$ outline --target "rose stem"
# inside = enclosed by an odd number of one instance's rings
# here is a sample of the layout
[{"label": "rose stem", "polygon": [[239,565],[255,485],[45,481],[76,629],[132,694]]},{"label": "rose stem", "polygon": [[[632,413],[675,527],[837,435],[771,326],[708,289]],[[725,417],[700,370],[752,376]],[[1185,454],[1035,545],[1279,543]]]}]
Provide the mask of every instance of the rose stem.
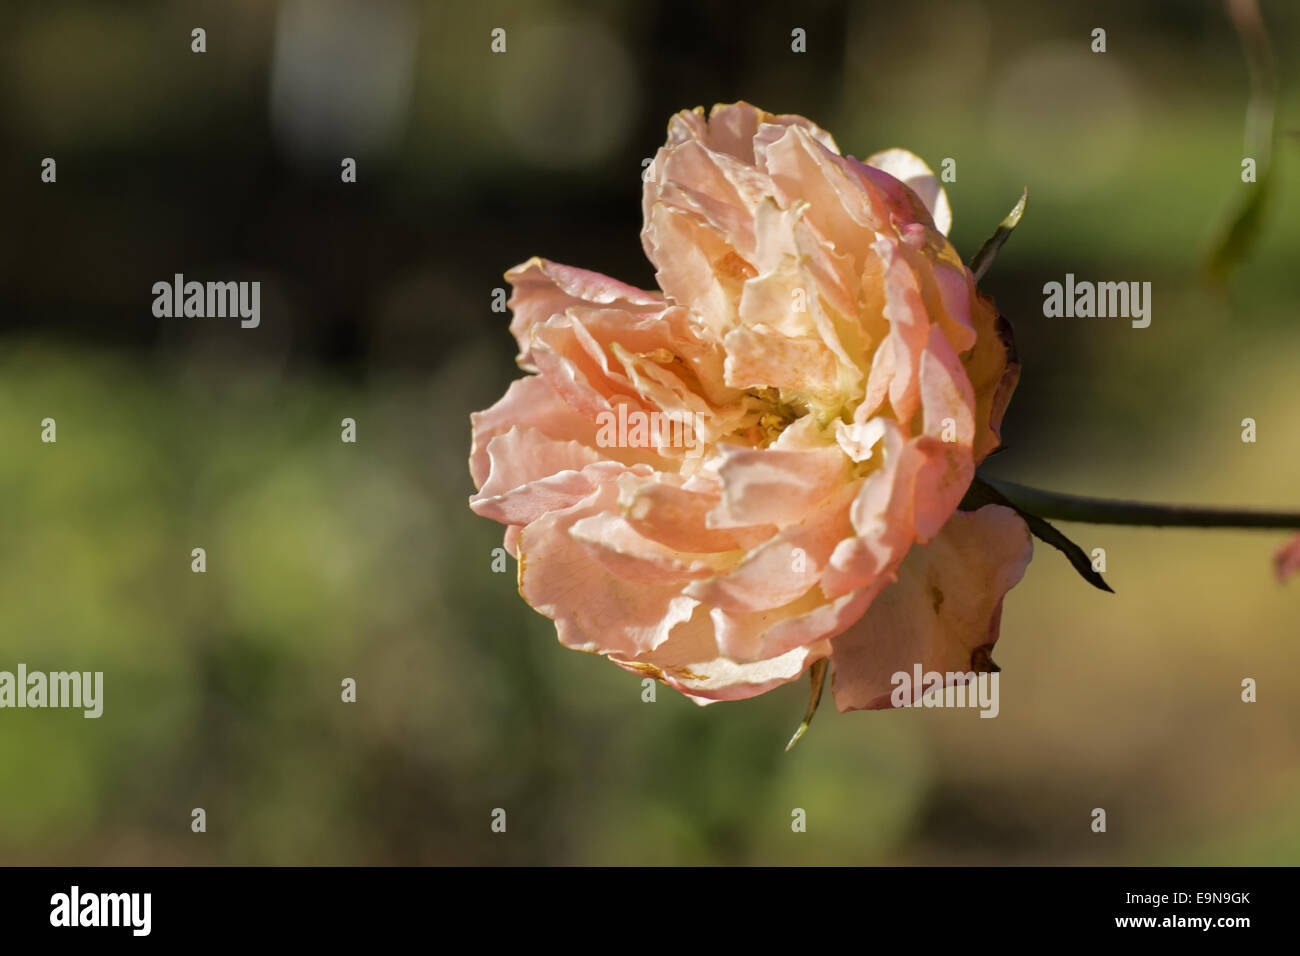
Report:
[{"label": "rose stem", "polygon": [[1283,529],[1300,529],[1300,513],[1167,505],[1080,496],[1036,489],[1013,483],[985,479],[986,482],[1023,510],[1043,518],[1098,524],[1173,527]]}]

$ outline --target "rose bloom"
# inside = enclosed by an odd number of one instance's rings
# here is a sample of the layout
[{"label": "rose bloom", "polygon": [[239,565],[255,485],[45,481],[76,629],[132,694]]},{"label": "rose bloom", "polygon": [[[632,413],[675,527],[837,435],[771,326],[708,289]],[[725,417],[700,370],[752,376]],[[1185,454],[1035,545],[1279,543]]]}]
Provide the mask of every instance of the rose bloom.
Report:
[{"label": "rose bloom", "polygon": [[[860,161],[841,155],[830,135],[801,116],[769,114],[743,102],[677,113],[644,181],[642,242],[661,291],[644,291],[598,274],[535,257],[507,272],[522,376],[493,407],[472,416],[473,511],[506,525],[505,546],[518,560],[519,592],[532,607],[555,621],[560,642],[666,683],[702,703],[755,696],[797,678],[816,661],[830,657],[837,708],[889,708],[893,673],[989,671],[1005,593],[1021,578],[1032,553],[1027,527],[1010,508],[956,511],[980,461],[1000,444],[999,425],[1018,376],[1008,328],[947,240],[950,210],[939,183],[920,158],[896,148]],[[690,429],[644,427],[655,413]]]}]

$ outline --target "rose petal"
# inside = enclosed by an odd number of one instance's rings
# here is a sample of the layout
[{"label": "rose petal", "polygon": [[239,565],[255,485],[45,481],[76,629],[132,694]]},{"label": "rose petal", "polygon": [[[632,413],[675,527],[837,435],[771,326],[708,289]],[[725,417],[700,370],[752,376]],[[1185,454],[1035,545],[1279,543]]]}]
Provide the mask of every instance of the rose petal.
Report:
[{"label": "rose petal", "polygon": [[719,474],[723,490],[723,503],[712,515],[711,527],[725,527],[770,524],[780,526],[804,520],[814,508],[848,480],[848,461],[837,444],[811,450],[792,451],[724,446]]},{"label": "rose petal", "polygon": [[533,371],[530,352],[532,326],[574,305],[607,305],[630,311],[653,311],[664,307],[663,295],[644,291],[597,273],[534,257],[506,272],[505,277],[513,287],[513,294],[507,304],[513,313],[510,329],[520,347],[518,363],[527,370]]},{"label": "rose petal", "polygon": [[692,490],[670,484],[664,480],[623,480],[621,484],[620,506],[626,519],[641,534],[676,551],[716,553],[750,549],[776,533],[776,527],[767,524],[723,529],[709,528],[706,517],[722,502],[720,486],[706,491]]},{"label": "rose petal", "polygon": [[911,673],[916,664],[925,672],[968,672],[988,669],[987,653],[998,637],[1003,596],[1021,579],[1032,553],[1032,543],[1024,522],[1009,508],[991,505],[974,512],[956,512],[929,545],[914,547],[899,570],[898,580],[878,593],[860,621],[833,640],[833,692],[838,710],[889,708],[893,673]]},{"label": "rose petal", "polygon": [[488,479],[491,468],[488,446],[491,440],[517,426],[532,427],[551,439],[562,441],[574,440],[595,447],[596,427],[592,419],[579,413],[565,402],[550,384],[540,376],[530,375],[513,381],[503,397],[488,409],[471,414],[472,444],[469,469],[477,489]]},{"label": "rose petal", "polygon": [[906,149],[894,148],[875,153],[865,160],[866,165],[884,171],[907,186],[916,194],[932,217],[936,229],[946,236],[950,230],[952,221],[951,208],[947,196],[938,179],[922,159]]},{"label": "rose petal", "polygon": [[555,621],[560,642],[571,648],[599,653],[632,655],[653,649],[665,641],[675,625],[689,619],[698,602],[686,596],[673,584],[658,586],[622,579],[607,570],[571,532],[581,519],[606,513],[617,504],[617,487],[607,481],[586,498],[563,510],[550,512],[523,528],[518,541],[520,593],[533,608]]}]

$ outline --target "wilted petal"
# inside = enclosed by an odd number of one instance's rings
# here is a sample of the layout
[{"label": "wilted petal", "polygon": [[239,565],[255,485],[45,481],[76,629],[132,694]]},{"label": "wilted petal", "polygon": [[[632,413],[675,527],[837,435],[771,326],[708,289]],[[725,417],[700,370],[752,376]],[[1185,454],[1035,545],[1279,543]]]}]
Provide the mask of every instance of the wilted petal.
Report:
[{"label": "wilted petal", "polygon": [[565,402],[545,378],[538,376],[529,376],[513,381],[504,396],[489,409],[471,414],[472,442],[469,468],[476,487],[481,487],[488,478],[491,469],[488,445],[496,437],[517,426],[532,427],[551,439],[559,441],[573,440],[595,447],[597,428],[592,418],[581,414]]},{"label": "wilted petal", "polygon": [[622,482],[620,502],[625,517],[639,533],[672,549],[685,552],[721,553],[754,547],[776,533],[775,526],[764,524],[719,529],[708,526],[708,515],[721,503],[721,491],[717,486],[706,491],[685,488],[659,480]]},{"label": "wilted petal", "polygon": [[924,671],[963,673],[989,669],[988,652],[997,640],[1004,594],[1021,579],[1032,553],[1032,543],[1024,522],[1011,509],[989,505],[974,512],[956,512],[929,545],[914,547],[898,571],[898,580],[877,594],[863,618],[833,641],[832,669],[834,698],[839,711],[889,707],[893,673],[912,673],[915,664]]},{"label": "wilted petal", "polygon": [[791,451],[775,449],[755,449],[727,446],[720,450],[724,460],[718,472],[723,490],[723,504],[713,517],[712,526],[719,527],[771,524],[781,526],[802,520],[830,495],[845,486],[848,473],[848,460],[837,444],[811,450]]},{"label": "wilted petal", "polygon": [[738,300],[744,281],[755,276],[754,267],[744,260],[723,236],[698,214],[662,203],[655,203],[650,212],[642,235],[656,269],[656,279],[674,303],[690,308],[700,317],[710,331],[719,337],[736,324]]},{"label": "wilted petal", "polygon": [[582,519],[606,513],[616,505],[617,488],[609,481],[583,500],[562,510],[549,513],[523,528],[518,541],[520,592],[532,607],[555,621],[560,641],[571,648],[605,654],[635,654],[653,649],[666,640],[674,626],[689,619],[698,602],[682,594],[676,583],[654,586],[617,577],[592,556],[585,544],[572,535],[573,527]]},{"label": "wilted petal", "polygon": [[837,597],[849,591],[876,585],[883,579],[890,579],[916,539],[916,478],[926,460],[917,439],[905,439],[897,425],[883,418],[884,436],[876,451],[881,457],[880,466],[863,480],[850,511],[855,534],[841,541],[833,552],[821,583],[822,590],[830,597]]},{"label": "wilted petal", "polygon": [[905,424],[910,422],[920,402],[920,356],[929,341],[930,324],[915,276],[905,258],[891,241],[881,240],[873,246],[884,265],[885,315],[890,324],[892,375],[889,382],[889,400],[898,422]]},{"label": "wilted petal", "polygon": [[[534,428],[515,427],[492,439],[488,446],[491,468],[489,476],[477,494],[470,498],[471,508],[478,514],[506,524],[525,524],[558,507],[565,507],[589,493],[593,486],[591,480],[581,474],[582,468],[602,462],[601,456],[587,446],[575,441],[560,442],[549,438]],[[619,473],[623,466],[606,463]]]},{"label": "wilted petal", "polygon": [[731,570],[690,584],[685,591],[709,606],[731,612],[767,611],[788,604],[807,592],[817,584],[837,543],[851,535],[850,506],[857,489],[856,483],[840,486],[831,498],[820,503],[803,522],[785,528],[772,538],[753,550]]},{"label": "wilted petal", "polygon": [[656,647],[654,652],[641,655],[611,655],[611,660],[628,670],[663,681],[702,704],[720,700],[739,700],[759,695],[800,677],[812,663],[829,655],[830,642],[822,640],[798,647],[778,656],[750,662],[737,661],[718,652],[714,617],[698,606],[689,620],[676,626],[668,640]]},{"label": "wilted petal", "polygon": [[839,366],[835,357],[818,338],[792,338],[760,326],[753,328],[739,328],[728,334],[724,340],[726,349],[725,382],[733,388],[773,387],[784,388],[827,398],[835,394],[839,380]]},{"label": "wilted petal", "polygon": [[601,461],[603,457],[590,447],[578,441],[556,441],[533,427],[515,426],[503,434],[497,435],[489,442],[488,451],[491,467],[489,476],[474,499],[481,501],[566,470],[578,471],[588,465]]},{"label": "wilted petal", "polygon": [[974,477],[974,465],[971,454],[974,426],[973,410],[974,396],[972,388],[952,348],[937,327],[932,327],[928,346],[921,359],[921,382],[924,435],[915,441],[926,459],[917,476],[915,520],[918,540],[925,542],[934,536],[960,502]]},{"label": "wilted petal", "polygon": [[510,328],[520,347],[519,365],[532,371],[530,351],[530,334],[532,326],[577,305],[607,305],[634,312],[662,309],[664,304],[662,294],[643,291],[600,274],[534,257],[508,271],[504,276],[513,287],[513,294],[508,303],[514,314]]}]

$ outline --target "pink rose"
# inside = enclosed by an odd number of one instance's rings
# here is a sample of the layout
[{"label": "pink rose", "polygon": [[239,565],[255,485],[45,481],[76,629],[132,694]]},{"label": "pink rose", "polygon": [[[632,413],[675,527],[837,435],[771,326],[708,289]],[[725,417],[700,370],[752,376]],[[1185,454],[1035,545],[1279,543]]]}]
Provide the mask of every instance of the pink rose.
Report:
[{"label": "pink rose", "polygon": [[662,291],[646,292],[594,273],[534,258],[508,272],[520,366],[526,371],[491,408],[473,415],[472,509],[507,526],[505,545],[518,559],[520,592],[530,605],[555,621],[562,644],[606,656],[625,669],[659,679],[700,702],[751,697],[797,678],[818,659],[832,658],[834,697],[840,710],[888,706],[894,672],[988,670],[1004,594],[1020,579],[1032,553],[1027,528],[1011,510],[997,506],[956,513],[979,461],[1000,444],[999,425],[1018,376],[1007,328],[945,237],[950,218],[943,190],[921,159],[898,149],[861,161],[842,156],[828,134],[803,117],[770,114],[741,102],[677,114],[646,178],[642,240]]}]

